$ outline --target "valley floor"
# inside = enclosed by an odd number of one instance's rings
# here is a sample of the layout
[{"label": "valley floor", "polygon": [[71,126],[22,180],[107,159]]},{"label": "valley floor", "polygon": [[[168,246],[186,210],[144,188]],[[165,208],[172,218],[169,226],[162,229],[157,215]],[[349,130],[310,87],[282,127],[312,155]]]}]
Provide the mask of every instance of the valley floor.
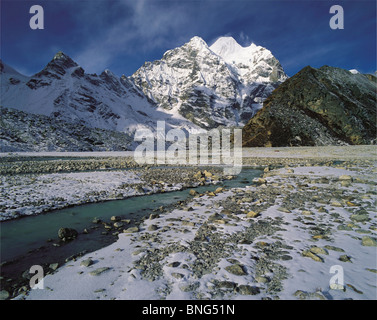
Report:
[{"label": "valley floor", "polygon": [[[120,233],[118,241],[109,246],[69,262],[44,278],[44,289],[30,290],[19,295],[16,299],[217,299],[225,300],[240,299],[364,299],[373,300],[377,298],[377,234],[376,203],[377,163],[375,146],[292,148],[258,148],[244,150],[244,164],[254,166],[263,165],[266,169],[263,177],[255,180],[255,184],[231,189],[218,188],[215,192],[198,194],[188,203],[160,215],[152,215],[140,225],[138,230]],[[117,172],[109,171],[108,181],[116,181]],[[129,172],[131,179],[139,180]]]}]

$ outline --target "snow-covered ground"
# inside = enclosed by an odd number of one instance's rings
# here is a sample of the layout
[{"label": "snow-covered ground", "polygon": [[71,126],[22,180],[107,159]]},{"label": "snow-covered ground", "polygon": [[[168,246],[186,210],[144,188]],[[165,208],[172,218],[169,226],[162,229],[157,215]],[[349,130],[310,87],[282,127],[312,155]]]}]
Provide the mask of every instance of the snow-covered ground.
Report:
[{"label": "snow-covered ground", "polygon": [[2,209],[0,213],[0,221],[25,215],[30,215],[39,213],[50,210],[66,207],[73,204],[79,204],[104,200],[122,198],[136,195],[143,194],[134,187],[121,188],[123,184],[136,184],[144,182],[134,172],[128,171],[109,171],[105,172],[95,171],[93,172],[83,172],[40,174],[14,175],[10,177],[5,175],[0,176],[1,186],[0,205]]},{"label": "snow-covered ground", "polygon": [[[88,254],[59,268],[55,273],[44,277],[44,289],[31,290],[26,296],[21,295],[17,299],[199,299],[373,299],[377,299],[376,282],[376,241],[377,233],[376,214],[375,167],[369,166],[340,168],[311,166],[278,169],[268,172],[260,185],[224,190],[194,198],[187,208],[178,208],[157,218],[146,220],[141,226],[140,232],[119,234],[119,240],[110,246]],[[231,213],[224,208],[230,204],[234,205],[235,211]],[[330,280],[337,278],[334,285],[330,288]],[[83,261],[90,262],[88,266],[82,266]]]}]

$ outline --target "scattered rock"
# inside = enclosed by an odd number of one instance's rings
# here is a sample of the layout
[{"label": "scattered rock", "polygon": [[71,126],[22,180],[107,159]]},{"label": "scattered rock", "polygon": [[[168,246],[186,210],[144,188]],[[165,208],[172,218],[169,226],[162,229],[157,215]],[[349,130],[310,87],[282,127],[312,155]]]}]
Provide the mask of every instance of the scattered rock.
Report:
[{"label": "scattered rock", "polygon": [[263,178],[254,178],[252,181],[256,183],[261,185],[262,184],[266,184],[267,182],[267,180]]},{"label": "scattered rock", "polygon": [[218,287],[223,288],[229,289],[233,289],[234,290],[236,288],[237,284],[233,282],[229,281],[221,281],[218,283]]},{"label": "scattered rock", "polygon": [[93,264],[94,263],[92,259],[89,258],[84,260],[80,263],[80,266],[84,266],[87,267]]},{"label": "scattered rock", "polygon": [[189,193],[192,197],[193,196],[197,195],[198,193],[196,190],[192,189],[189,191]]},{"label": "scattered rock", "polygon": [[150,231],[155,231],[159,229],[159,227],[157,225],[153,224],[150,225],[150,227],[149,225],[147,230]]},{"label": "scattered rock", "polygon": [[256,282],[261,283],[266,283],[270,281],[270,279],[268,277],[264,276],[256,276],[255,278]]},{"label": "scattered rock", "polygon": [[244,267],[239,264],[233,264],[233,265],[225,267],[225,270],[232,274],[240,276],[247,275],[247,272],[245,272]]},{"label": "scattered rock", "polygon": [[309,250],[306,250],[302,252],[302,256],[311,258],[312,259],[315,261],[320,262],[324,262],[323,258],[314,253]]},{"label": "scattered rock", "polygon": [[254,218],[260,215],[259,214],[259,213],[253,211],[249,211],[246,215],[247,218]]},{"label": "scattered rock", "polygon": [[116,222],[112,225],[116,228],[119,228],[123,227],[124,224],[121,222]]},{"label": "scattered rock", "polygon": [[339,201],[335,200],[333,200],[330,204],[331,206],[338,207],[342,207],[343,206]]},{"label": "scattered rock", "polygon": [[293,295],[297,297],[301,300],[327,300],[323,293],[319,291],[313,292],[315,293],[306,292],[301,290],[297,290]]},{"label": "scattered rock", "polygon": [[55,271],[58,267],[59,264],[57,263],[52,263],[54,264],[50,264],[49,267],[51,270]]},{"label": "scattered rock", "polygon": [[150,213],[149,220],[152,220],[160,217],[160,215],[155,213],[152,213],[151,215]]},{"label": "scattered rock", "polygon": [[184,275],[180,273],[171,273],[171,276],[179,280],[184,278]]},{"label": "scattered rock", "polygon": [[370,220],[368,212],[367,213],[364,209],[363,211],[359,211],[359,212],[350,216],[350,219],[357,222],[365,222]]},{"label": "scattered rock", "polygon": [[75,239],[78,235],[78,233],[75,229],[69,228],[65,228],[63,227],[58,230],[58,237],[63,241],[67,241]]},{"label": "scattered rock", "polygon": [[89,274],[95,276],[97,276],[111,269],[108,267],[102,267],[90,272]]},{"label": "scattered rock", "polygon": [[278,211],[286,213],[290,213],[292,212],[288,209],[283,207],[279,207],[281,208],[278,208]]},{"label": "scattered rock", "polygon": [[325,249],[339,252],[343,252],[345,251],[341,248],[335,247],[336,246],[325,245],[324,248],[327,248]]},{"label": "scattered rock", "polygon": [[362,245],[365,246],[377,246],[377,241],[372,238],[368,236],[364,236],[363,238],[362,236]]},{"label": "scattered rock", "polygon": [[328,251],[325,249],[318,247],[311,247],[310,250],[312,253],[317,254],[323,254],[328,255]]},{"label": "scattered rock", "polygon": [[239,285],[236,290],[238,290],[236,291],[242,295],[256,295],[260,293],[260,289],[259,288],[255,286],[245,285]]},{"label": "scattered rock", "polygon": [[139,228],[135,226],[136,227],[131,227],[127,229],[123,230],[123,233],[134,233],[139,232]]},{"label": "scattered rock", "polygon": [[352,177],[348,175],[342,175],[337,178],[341,181],[349,180],[352,181]]},{"label": "scattered rock", "polygon": [[340,261],[345,262],[351,262],[352,264],[351,258],[347,255],[341,255],[339,258]]},{"label": "scattered rock", "polygon": [[213,192],[217,193],[215,194],[220,193],[224,191],[224,188],[220,187],[218,188]]},{"label": "scattered rock", "polygon": [[97,224],[101,222],[101,219],[97,218],[95,218],[92,220],[92,224],[93,223]]}]

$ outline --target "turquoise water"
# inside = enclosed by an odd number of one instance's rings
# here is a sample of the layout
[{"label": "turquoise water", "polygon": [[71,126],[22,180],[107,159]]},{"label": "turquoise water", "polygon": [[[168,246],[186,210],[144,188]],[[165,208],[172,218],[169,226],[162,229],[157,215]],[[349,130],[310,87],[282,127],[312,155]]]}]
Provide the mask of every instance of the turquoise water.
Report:
[{"label": "turquoise water", "polygon": [[[90,226],[95,226],[91,221],[96,217],[108,222],[113,215],[120,216],[124,219],[131,219],[135,222],[152,213],[154,209],[171,204],[189,197],[189,190],[178,191],[134,197],[122,200],[116,200],[98,203],[88,204],[52,211],[47,213],[0,223],[1,231],[1,261],[7,261],[21,257],[42,255],[41,251],[45,253],[45,258],[58,259],[69,256],[83,250],[92,251],[109,244],[118,238],[101,235],[103,228],[99,230],[91,230]],[[262,171],[248,168],[243,168],[242,172],[234,179],[225,181],[219,184],[194,188],[199,192],[212,191],[221,186],[229,188],[244,186],[252,183],[252,179],[261,175]],[[58,243],[57,231],[62,227],[75,228],[79,233],[78,239],[59,247],[53,247],[52,243]],[[81,234],[86,227],[90,230],[89,234]],[[52,242],[47,242],[51,238]]]}]

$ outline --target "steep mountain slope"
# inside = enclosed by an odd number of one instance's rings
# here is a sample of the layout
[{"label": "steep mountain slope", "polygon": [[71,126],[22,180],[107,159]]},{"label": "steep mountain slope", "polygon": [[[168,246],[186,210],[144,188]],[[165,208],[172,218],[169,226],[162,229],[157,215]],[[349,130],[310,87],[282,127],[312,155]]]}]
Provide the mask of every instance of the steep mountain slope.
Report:
[{"label": "steep mountain slope", "polygon": [[[220,38],[210,47],[199,37],[195,37],[182,46],[166,52],[161,59],[153,62],[147,62],[138,70],[131,77],[137,87],[145,93],[150,99],[170,113],[175,115],[179,114],[203,128],[208,129],[220,126],[242,126],[250,119],[261,106],[261,102],[282,82],[287,78],[279,63],[267,49],[253,45],[247,48],[241,47],[232,37]],[[235,63],[232,62],[235,56]]]},{"label": "steep mountain slope", "polygon": [[134,143],[132,137],[126,134],[121,132],[87,127],[83,125],[74,124],[43,115],[32,114],[17,110],[0,107],[0,152],[32,151],[120,151],[131,150]]},{"label": "steep mountain slope", "polygon": [[184,118],[176,119],[159,108],[140,91],[133,84],[127,77],[123,76],[119,78],[107,69],[99,75],[93,74],[86,74],[80,66],[64,53],[58,52],[44,69],[31,77],[22,76],[14,70],[1,62],[1,103],[3,107],[8,107],[35,114],[51,116],[58,120],[84,125],[91,128],[98,128],[123,132],[131,134],[138,128],[145,128],[156,129],[156,120],[165,120],[170,128],[179,127],[188,128],[196,127]]},{"label": "steep mountain slope", "polygon": [[369,144],[376,141],[376,78],[371,75],[364,75],[337,68],[326,66],[317,69],[307,66],[291,78],[278,87],[264,102],[263,107],[243,128],[243,145],[249,147],[305,145]]},{"label": "steep mountain slope", "polygon": [[285,81],[288,78],[278,60],[274,57],[270,51],[263,47],[255,45],[254,43],[247,47],[243,47],[237,43],[235,39],[231,37],[220,37],[210,48],[212,51],[224,59],[226,63],[235,69],[241,81],[245,85],[253,85],[255,82],[268,84]]}]

